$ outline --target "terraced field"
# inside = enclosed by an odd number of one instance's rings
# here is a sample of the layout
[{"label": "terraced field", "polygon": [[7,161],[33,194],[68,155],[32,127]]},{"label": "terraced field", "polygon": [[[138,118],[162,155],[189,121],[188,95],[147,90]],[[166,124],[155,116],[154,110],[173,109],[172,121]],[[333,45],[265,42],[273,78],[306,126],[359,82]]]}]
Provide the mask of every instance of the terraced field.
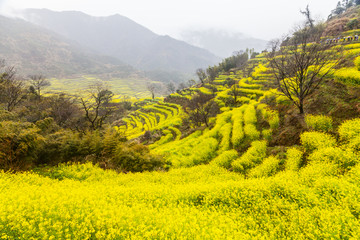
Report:
[{"label": "terraced field", "polygon": [[[125,118],[123,118],[125,125],[116,128],[118,131],[123,132],[128,139],[132,139],[138,137],[142,135],[147,131],[160,131],[164,134],[168,136],[168,139],[170,139],[170,131],[172,135],[172,139],[177,139],[181,137],[181,133],[176,127],[182,124],[182,111],[181,106],[175,104],[160,102],[162,101],[149,101],[139,109],[131,113]],[[158,141],[164,142],[163,138]]]},{"label": "terraced field", "polygon": [[[115,98],[121,98],[124,96],[131,97],[139,99],[148,97],[152,97],[150,93],[146,88],[147,83],[149,80],[141,78],[131,78],[127,79],[113,78],[104,82],[108,85],[110,90],[115,94]],[[63,92],[76,95],[82,92],[88,88],[92,84],[96,81],[100,80],[99,78],[91,76],[81,76],[81,77],[70,79],[49,79],[51,85],[45,90],[49,93],[54,92]]]}]

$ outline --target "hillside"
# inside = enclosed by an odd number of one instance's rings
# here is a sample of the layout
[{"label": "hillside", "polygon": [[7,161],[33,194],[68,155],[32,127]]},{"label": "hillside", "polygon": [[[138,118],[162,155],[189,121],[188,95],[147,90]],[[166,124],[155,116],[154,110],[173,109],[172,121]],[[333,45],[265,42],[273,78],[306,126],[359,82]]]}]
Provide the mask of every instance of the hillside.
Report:
[{"label": "hillside", "polygon": [[24,12],[24,17],[29,21],[51,30],[105,55],[115,57],[139,69],[146,70],[157,70],[176,71],[192,73],[199,67],[204,67],[217,63],[219,58],[205,50],[174,39],[167,36],[160,36],[152,32],[148,29],[121,15],[115,15],[107,17],[93,17],[80,12],[70,11],[66,12],[55,12],[44,9],[29,9]]},{"label": "hillside", "polygon": [[[217,65],[208,67],[203,79],[189,87],[175,91],[164,98],[114,101],[111,91],[99,84],[77,102],[63,95],[41,96],[35,92],[26,93],[17,106],[10,110],[0,111],[0,190],[0,237],[7,239],[360,239],[360,39],[345,38],[360,33],[360,27],[349,29],[346,20],[342,22],[343,31],[335,32],[339,39],[326,34],[334,20],[346,16],[347,12],[322,24],[305,26],[270,51],[250,57],[246,52],[225,59]],[[348,10],[358,12],[349,21],[360,21],[359,6]],[[7,91],[1,91],[0,104],[5,109]],[[7,80],[0,73],[0,88],[6,89]],[[301,106],[297,105],[303,95],[307,95]],[[303,86],[314,88],[298,93]]]},{"label": "hillside", "polygon": [[56,77],[60,78],[66,76],[86,74],[95,74],[112,73],[119,76],[127,76],[136,72],[133,68],[125,64],[118,59],[97,54],[87,49],[82,47],[78,44],[65,38],[20,19],[14,19],[0,16],[0,26],[2,30],[0,33],[0,55],[1,59],[5,59],[9,65],[14,65],[19,73],[25,75],[42,73],[49,77]]}]

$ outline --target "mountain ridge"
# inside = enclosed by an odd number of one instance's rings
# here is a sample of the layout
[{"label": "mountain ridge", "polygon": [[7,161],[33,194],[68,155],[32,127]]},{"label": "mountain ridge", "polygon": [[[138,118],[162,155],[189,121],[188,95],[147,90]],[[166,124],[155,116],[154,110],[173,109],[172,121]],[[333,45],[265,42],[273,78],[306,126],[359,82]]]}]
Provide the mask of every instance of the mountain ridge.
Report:
[{"label": "mountain ridge", "polygon": [[[45,9],[28,9],[24,11],[24,18],[29,21],[67,37],[102,54],[115,57],[141,70],[174,70],[188,73],[193,72],[200,67],[205,67],[217,63],[220,59],[209,51],[169,37],[158,35],[148,29],[126,17],[117,14],[106,17],[94,17],[78,11],[70,11],[56,12]],[[181,51],[177,49],[181,47]]]},{"label": "mountain ridge", "polygon": [[135,71],[132,67],[115,58],[103,55],[99,55],[92,51],[81,46],[77,43],[64,37],[23,20],[19,18],[9,18],[4,16],[0,16],[0,26],[2,30],[0,33],[0,54],[1,58],[6,60],[8,64],[15,66],[20,73],[25,75],[29,74],[40,73],[46,74],[50,77],[60,77],[78,74],[94,74],[116,72],[123,76],[129,75]]}]

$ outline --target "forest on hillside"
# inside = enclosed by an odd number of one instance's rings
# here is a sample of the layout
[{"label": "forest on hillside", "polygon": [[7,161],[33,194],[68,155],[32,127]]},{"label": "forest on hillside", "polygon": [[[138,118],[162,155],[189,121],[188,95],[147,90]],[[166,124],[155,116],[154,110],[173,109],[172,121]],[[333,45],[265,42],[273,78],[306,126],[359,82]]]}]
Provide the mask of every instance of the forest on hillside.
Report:
[{"label": "forest on hillside", "polygon": [[360,235],[360,163],[360,1],[344,1],[334,9],[326,22],[314,22],[309,6],[300,12],[305,16],[306,23],[283,39],[272,41],[269,49],[259,53],[252,50],[240,51],[216,65],[196,71],[197,81],[192,80],[177,89],[170,82],[167,87],[170,94],[163,97],[155,97],[156,85],[146,87],[153,97],[135,100],[115,97],[110,87],[101,81],[94,82],[80,96],[61,93],[43,94],[50,82],[43,75],[31,75],[26,83],[19,79],[14,68],[2,60],[0,68],[0,190],[0,237],[6,239],[269,239],[358,239]]}]

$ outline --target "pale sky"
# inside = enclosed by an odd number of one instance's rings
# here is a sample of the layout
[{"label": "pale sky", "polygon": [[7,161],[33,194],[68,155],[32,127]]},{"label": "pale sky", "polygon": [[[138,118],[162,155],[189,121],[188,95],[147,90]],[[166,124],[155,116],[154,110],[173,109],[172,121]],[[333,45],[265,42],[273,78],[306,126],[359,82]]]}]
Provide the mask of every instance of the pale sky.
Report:
[{"label": "pale sky", "polygon": [[115,14],[119,14],[125,16],[146,27],[158,34],[179,38],[181,32],[188,29],[195,30],[220,29],[232,32],[241,32],[253,37],[261,38],[267,40],[280,37],[284,34],[288,33],[293,26],[303,20],[303,16],[299,13],[300,9],[304,9],[308,3],[315,19],[326,19],[339,0],[236,0],[100,0],[0,0],[0,12],[3,14],[11,14],[15,9],[32,8],[46,8],[57,11],[70,10],[77,10],[95,16],[106,16]]}]

